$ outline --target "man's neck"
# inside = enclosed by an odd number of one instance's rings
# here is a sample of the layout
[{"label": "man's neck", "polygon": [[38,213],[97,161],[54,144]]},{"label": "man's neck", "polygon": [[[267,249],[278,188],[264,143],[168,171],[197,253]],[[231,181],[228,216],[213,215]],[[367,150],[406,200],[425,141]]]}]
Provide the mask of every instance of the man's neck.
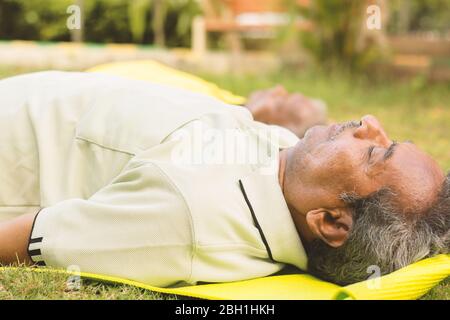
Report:
[{"label": "man's neck", "polygon": [[285,196],[285,190],[284,186],[285,180],[286,168],[288,157],[289,148],[280,150],[279,155],[279,164],[278,179],[283,195],[284,196],[298,233],[303,242],[311,242],[314,238],[306,223],[305,216],[293,208],[288,202]]}]

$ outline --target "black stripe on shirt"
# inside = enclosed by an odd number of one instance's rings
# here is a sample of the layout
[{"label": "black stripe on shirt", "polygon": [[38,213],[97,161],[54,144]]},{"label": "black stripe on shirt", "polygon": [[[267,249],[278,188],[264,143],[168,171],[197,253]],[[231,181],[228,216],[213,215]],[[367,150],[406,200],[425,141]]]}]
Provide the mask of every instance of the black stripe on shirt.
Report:
[{"label": "black stripe on shirt", "polygon": [[43,208],[40,208],[40,209],[36,214],[33,221],[29,238],[27,251],[30,259],[35,265],[40,266],[46,266],[46,263],[43,261],[34,261],[32,256],[36,256],[41,255],[41,251],[40,249],[36,249],[30,250],[30,244],[38,243],[42,243],[44,237],[40,237],[32,238],[32,236],[37,218],[39,214]]},{"label": "black stripe on shirt", "polygon": [[257,228],[262,239],[263,243],[266,248],[269,257],[273,262],[277,262],[273,259],[272,253],[266,238],[260,225],[258,221],[252,206],[249,200],[242,182],[240,179],[239,182],[240,188],[245,200],[250,210],[254,223]]}]

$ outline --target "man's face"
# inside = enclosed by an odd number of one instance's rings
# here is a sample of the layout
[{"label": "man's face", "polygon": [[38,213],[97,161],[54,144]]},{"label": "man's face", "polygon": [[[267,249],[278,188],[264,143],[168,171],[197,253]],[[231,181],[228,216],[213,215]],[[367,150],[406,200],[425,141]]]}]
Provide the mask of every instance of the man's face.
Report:
[{"label": "man's face", "polygon": [[421,210],[433,202],[444,179],[444,174],[435,161],[420,150],[411,142],[394,142],[389,138],[376,118],[372,116],[365,116],[359,121],[327,126],[316,126],[309,129],[292,151],[298,153],[297,159],[300,163],[295,174],[301,180],[303,187],[295,199],[290,199],[290,205],[294,207],[296,211],[305,213],[318,208],[324,208],[329,209],[345,207],[345,203],[340,199],[340,194],[352,192],[364,197],[387,186],[396,193],[398,204],[405,212]]},{"label": "man's face", "polygon": [[255,120],[269,124],[274,124],[285,127],[294,132],[297,136],[302,137],[306,130],[312,126],[326,122],[326,107],[323,102],[305,97],[299,93],[289,93],[281,85],[274,88],[255,92],[250,96],[246,106],[251,112]]}]

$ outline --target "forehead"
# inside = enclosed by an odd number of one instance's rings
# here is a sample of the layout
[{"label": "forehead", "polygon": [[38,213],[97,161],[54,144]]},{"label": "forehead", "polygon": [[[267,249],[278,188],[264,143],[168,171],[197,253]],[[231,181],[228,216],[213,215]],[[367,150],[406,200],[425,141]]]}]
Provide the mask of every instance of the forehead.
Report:
[{"label": "forehead", "polygon": [[438,165],[433,159],[411,143],[399,143],[392,156],[386,163],[385,171],[383,176],[385,184],[393,189],[398,195],[398,199],[403,208],[415,210],[426,207],[434,201],[439,191],[444,179],[444,174]]}]

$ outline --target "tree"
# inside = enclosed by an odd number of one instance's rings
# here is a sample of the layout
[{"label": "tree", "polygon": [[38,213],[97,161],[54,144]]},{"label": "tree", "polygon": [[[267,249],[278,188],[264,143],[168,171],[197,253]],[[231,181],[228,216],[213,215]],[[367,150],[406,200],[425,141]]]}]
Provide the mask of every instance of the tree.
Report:
[{"label": "tree", "polygon": [[380,52],[379,42],[376,37],[368,37],[369,33],[366,32],[365,21],[368,2],[359,0],[312,0],[309,5],[300,7],[300,13],[314,25],[312,31],[306,31],[301,33],[301,41],[304,48],[310,52],[315,59],[321,66],[328,67],[333,67],[338,66],[346,68],[352,71],[365,68],[376,60],[380,56]]}]

